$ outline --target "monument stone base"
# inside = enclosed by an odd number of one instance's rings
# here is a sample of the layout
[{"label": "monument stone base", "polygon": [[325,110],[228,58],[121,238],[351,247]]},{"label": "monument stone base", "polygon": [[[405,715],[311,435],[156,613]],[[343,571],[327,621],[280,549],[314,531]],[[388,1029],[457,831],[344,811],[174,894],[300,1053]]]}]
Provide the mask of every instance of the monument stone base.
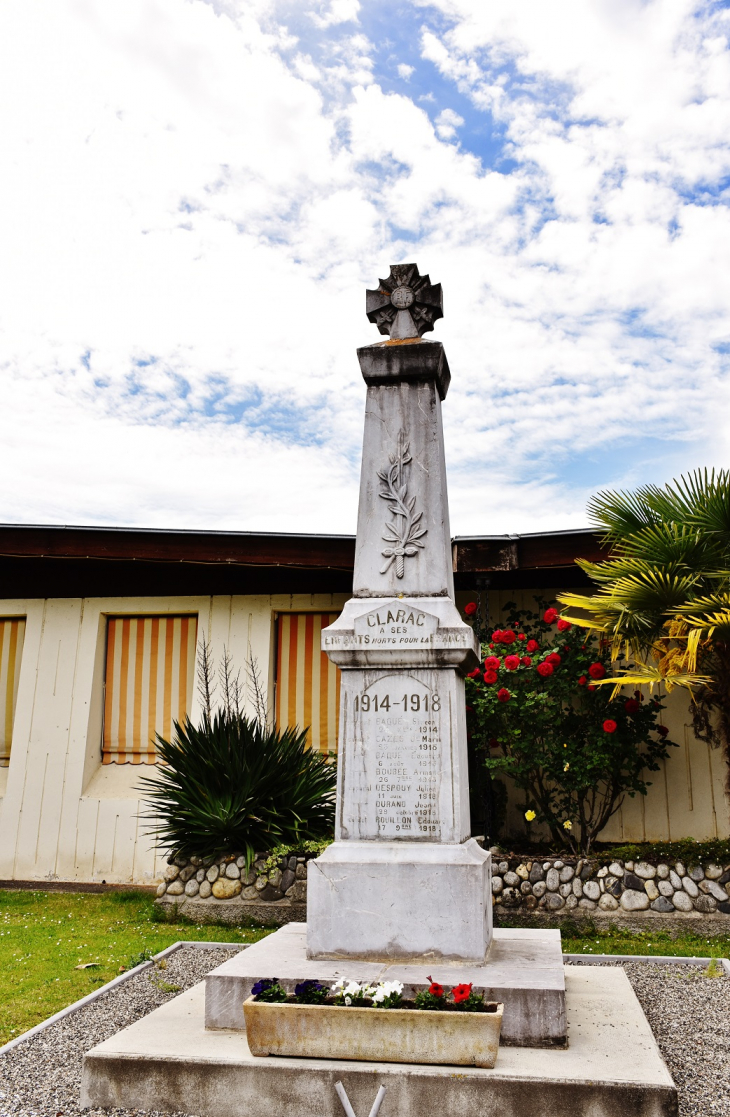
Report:
[{"label": "monument stone base", "polygon": [[81,1107],[196,1114],[206,1117],[340,1117],[343,1112],[334,1084],[342,1081],[356,1114],[368,1114],[381,1084],[387,1088],[381,1111],[383,1117],[457,1114],[461,1117],[520,1117],[529,1113],[542,1117],[677,1117],[677,1092],[631,986],[621,968],[566,967],[567,1005],[570,1036],[569,1048],[538,1050],[502,1046],[494,1069],[251,1056],[242,1031],[217,1031],[204,1028],[202,983],[92,1049],[85,1057],[81,1091]]},{"label": "monument stone base", "polygon": [[459,844],[336,841],[308,866],[307,956],[312,959],[367,959],[375,961],[420,961],[427,963],[442,960],[482,963],[486,956],[492,936],[491,858],[473,838]]},{"label": "monument stone base", "polygon": [[496,929],[487,961],[476,964],[446,962],[436,959],[418,965],[401,961],[312,960],[306,957],[307,925],[290,923],[216,968],[206,978],[206,1028],[246,1030],[242,1005],[254,982],[275,976],[289,993],[304,979],[313,979],[330,985],[342,977],[362,981],[398,980],[403,983],[408,998],[434,980],[449,987],[462,983],[470,983],[489,1000],[504,1003],[501,1043],[535,1047],[560,1047],[566,1044],[565,978],[559,930]]}]

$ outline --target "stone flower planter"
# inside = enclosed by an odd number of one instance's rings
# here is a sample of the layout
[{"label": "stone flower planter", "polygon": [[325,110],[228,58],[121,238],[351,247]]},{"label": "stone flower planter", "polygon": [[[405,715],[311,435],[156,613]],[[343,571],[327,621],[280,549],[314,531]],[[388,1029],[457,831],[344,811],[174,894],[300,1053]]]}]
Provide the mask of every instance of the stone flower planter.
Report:
[{"label": "stone flower planter", "polygon": [[387,1009],[261,1002],[249,997],[243,1004],[248,1045],[254,1057],[267,1055],[420,1064],[461,1065],[494,1068],[498,1052],[503,1009],[503,1004],[494,1005],[494,1011],[482,1012],[440,1011],[393,1008]]}]

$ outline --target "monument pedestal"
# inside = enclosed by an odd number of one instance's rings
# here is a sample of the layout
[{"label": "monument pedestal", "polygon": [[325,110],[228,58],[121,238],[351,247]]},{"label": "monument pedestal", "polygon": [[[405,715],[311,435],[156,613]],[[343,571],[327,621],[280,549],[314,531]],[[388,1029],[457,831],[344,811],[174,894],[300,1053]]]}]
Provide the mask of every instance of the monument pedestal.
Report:
[{"label": "monument pedestal", "polygon": [[483,963],[492,935],[490,856],[472,838],[460,844],[336,841],[315,861],[308,863],[308,906],[317,918],[308,918],[307,957],[314,959],[338,959],[353,958],[393,962],[412,960],[427,963],[439,960],[456,960]]},{"label": "monument pedestal", "polygon": [[[565,978],[559,930],[496,928],[486,962],[470,963],[434,958],[413,963],[408,960],[311,959],[307,950],[307,924],[289,924],[246,949],[211,972],[206,979],[205,1027],[245,1030],[243,1003],[257,980],[274,977],[291,993],[297,984],[309,978],[330,985],[341,978],[372,982],[399,980],[404,986],[404,997],[410,998],[430,985],[431,978],[447,987],[469,982],[486,1000],[504,1003],[502,1043],[533,1047],[563,1047],[566,1043]],[[450,917],[444,904],[444,918]]]}]

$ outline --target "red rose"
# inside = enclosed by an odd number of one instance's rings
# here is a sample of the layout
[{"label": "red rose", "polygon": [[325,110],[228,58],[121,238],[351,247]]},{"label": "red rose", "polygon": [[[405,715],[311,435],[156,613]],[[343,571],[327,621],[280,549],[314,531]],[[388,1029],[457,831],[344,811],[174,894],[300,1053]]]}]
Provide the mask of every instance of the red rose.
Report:
[{"label": "red rose", "polygon": [[515,632],[511,630],[504,630],[501,634],[501,642],[505,644],[510,644],[514,643],[517,637]]},{"label": "red rose", "polygon": [[499,657],[494,656],[490,656],[485,659],[484,664],[485,669],[498,669],[501,663]]},{"label": "red rose", "polygon": [[545,662],[552,664],[554,666],[560,665],[561,661],[561,657],[558,653],[554,652],[546,656]]},{"label": "red rose", "polygon": [[542,677],[548,677],[553,674],[554,670],[553,665],[546,661],[538,664],[537,669],[538,674]]},{"label": "red rose", "polygon": [[505,665],[507,669],[511,671],[515,670],[519,667],[520,663],[520,657],[516,655],[510,655],[505,658]]},{"label": "red rose", "polygon": [[617,728],[617,724],[613,719],[608,719],[603,722],[603,730],[607,733],[614,733]]},{"label": "red rose", "polygon": [[572,623],[562,618],[560,618],[557,623],[557,627],[558,631],[563,632],[569,631],[572,627]]},{"label": "red rose", "polygon": [[587,679],[586,675],[582,675],[578,680],[578,686],[582,686],[586,685]]},{"label": "red rose", "polygon": [[527,638],[526,634],[522,633],[517,634],[517,639],[521,641],[525,641]]},{"label": "red rose", "polygon": [[539,645],[537,641],[533,639],[530,639],[527,644],[526,649],[527,653],[533,653],[539,651]]},{"label": "red rose", "polygon": [[456,1004],[458,1004],[468,999],[472,991],[472,983],[468,984],[461,984],[453,987],[452,992],[453,999]]},{"label": "red rose", "polygon": [[663,725],[656,726],[656,730],[662,737],[666,737],[669,731],[667,727]]},{"label": "red rose", "polygon": [[511,695],[508,689],[502,688],[498,691],[497,696],[498,700],[502,702],[506,702],[510,700]]},{"label": "red rose", "polygon": [[592,679],[601,679],[605,677],[606,672],[604,666],[600,663],[594,663],[588,668],[588,673]]},{"label": "red rose", "polygon": [[492,670],[487,670],[489,671],[484,672],[483,678],[485,683],[492,684],[496,683],[498,677],[496,671]]},{"label": "red rose", "polygon": [[480,677],[481,673],[480,669],[477,668],[472,671],[468,673],[467,677],[474,679]]},{"label": "red rose", "polygon": [[502,638],[502,630],[495,630],[492,635],[492,640],[495,644],[501,642]]},{"label": "red rose", "polygon": [[500,741],[494,737],[489,740],[489,749],[495,749],[500,747]]},{"label": "red rose", "polygon": [[550,607],[552,608],[548,608],[544,614],[544,622],[550,624],[554,622],[558,615],[558,611],[554,608]]},{"label": "red rose", "polygon": [[489,646],[492,650],[496,647],[495,643],[490,643]]},{"label": "red rose", "polygon": [[640,708],[640,704],[636,699],[630,699],[625,702],[624,707],[627,713],[632,714],[636,713]]},{"label": "red rose", "polygon": [[532,663],[532,659],[528,656],[523,656],[520,661],[523,666],[529,667]]},{"label": "red rose", "polygon": [[594,691],[596,690],[596,686],[592,684],[590,684],[587,686],[587,690],[590,691]]},{"label": "red rose", "polygon": [[477,602],[470,602],[465,606],[464,611],[467,616],[471,616],[475,614],[477,610]]},{"label": "red rose", "polygon": [[473,712],[473,707],[468,705],[466,705],[466,713]]}]

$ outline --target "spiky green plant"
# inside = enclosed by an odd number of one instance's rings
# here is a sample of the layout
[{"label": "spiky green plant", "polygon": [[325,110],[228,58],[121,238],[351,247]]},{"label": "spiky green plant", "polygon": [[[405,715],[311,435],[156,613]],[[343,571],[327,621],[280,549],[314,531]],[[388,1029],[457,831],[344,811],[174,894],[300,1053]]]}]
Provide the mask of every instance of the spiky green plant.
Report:
[{"label": "spiky green plant", "polygon": [[148,810],[141,816],[150,822],[149,830],[163,847],[176,855],[205,857],[235,852],[245,853],[249,866],[255,853],[278,845],[320,838],[330,833],[334,822],[336,770],[333,758],[307,747],[307,734],[294,727],[276,731],[234,712],[217,711],[211,719],[205,714],[199,728],[188,720],[174,724],[175,731],[170,741],[157,737],[159,764],[154,776],[142,777],[142,791]]}]

